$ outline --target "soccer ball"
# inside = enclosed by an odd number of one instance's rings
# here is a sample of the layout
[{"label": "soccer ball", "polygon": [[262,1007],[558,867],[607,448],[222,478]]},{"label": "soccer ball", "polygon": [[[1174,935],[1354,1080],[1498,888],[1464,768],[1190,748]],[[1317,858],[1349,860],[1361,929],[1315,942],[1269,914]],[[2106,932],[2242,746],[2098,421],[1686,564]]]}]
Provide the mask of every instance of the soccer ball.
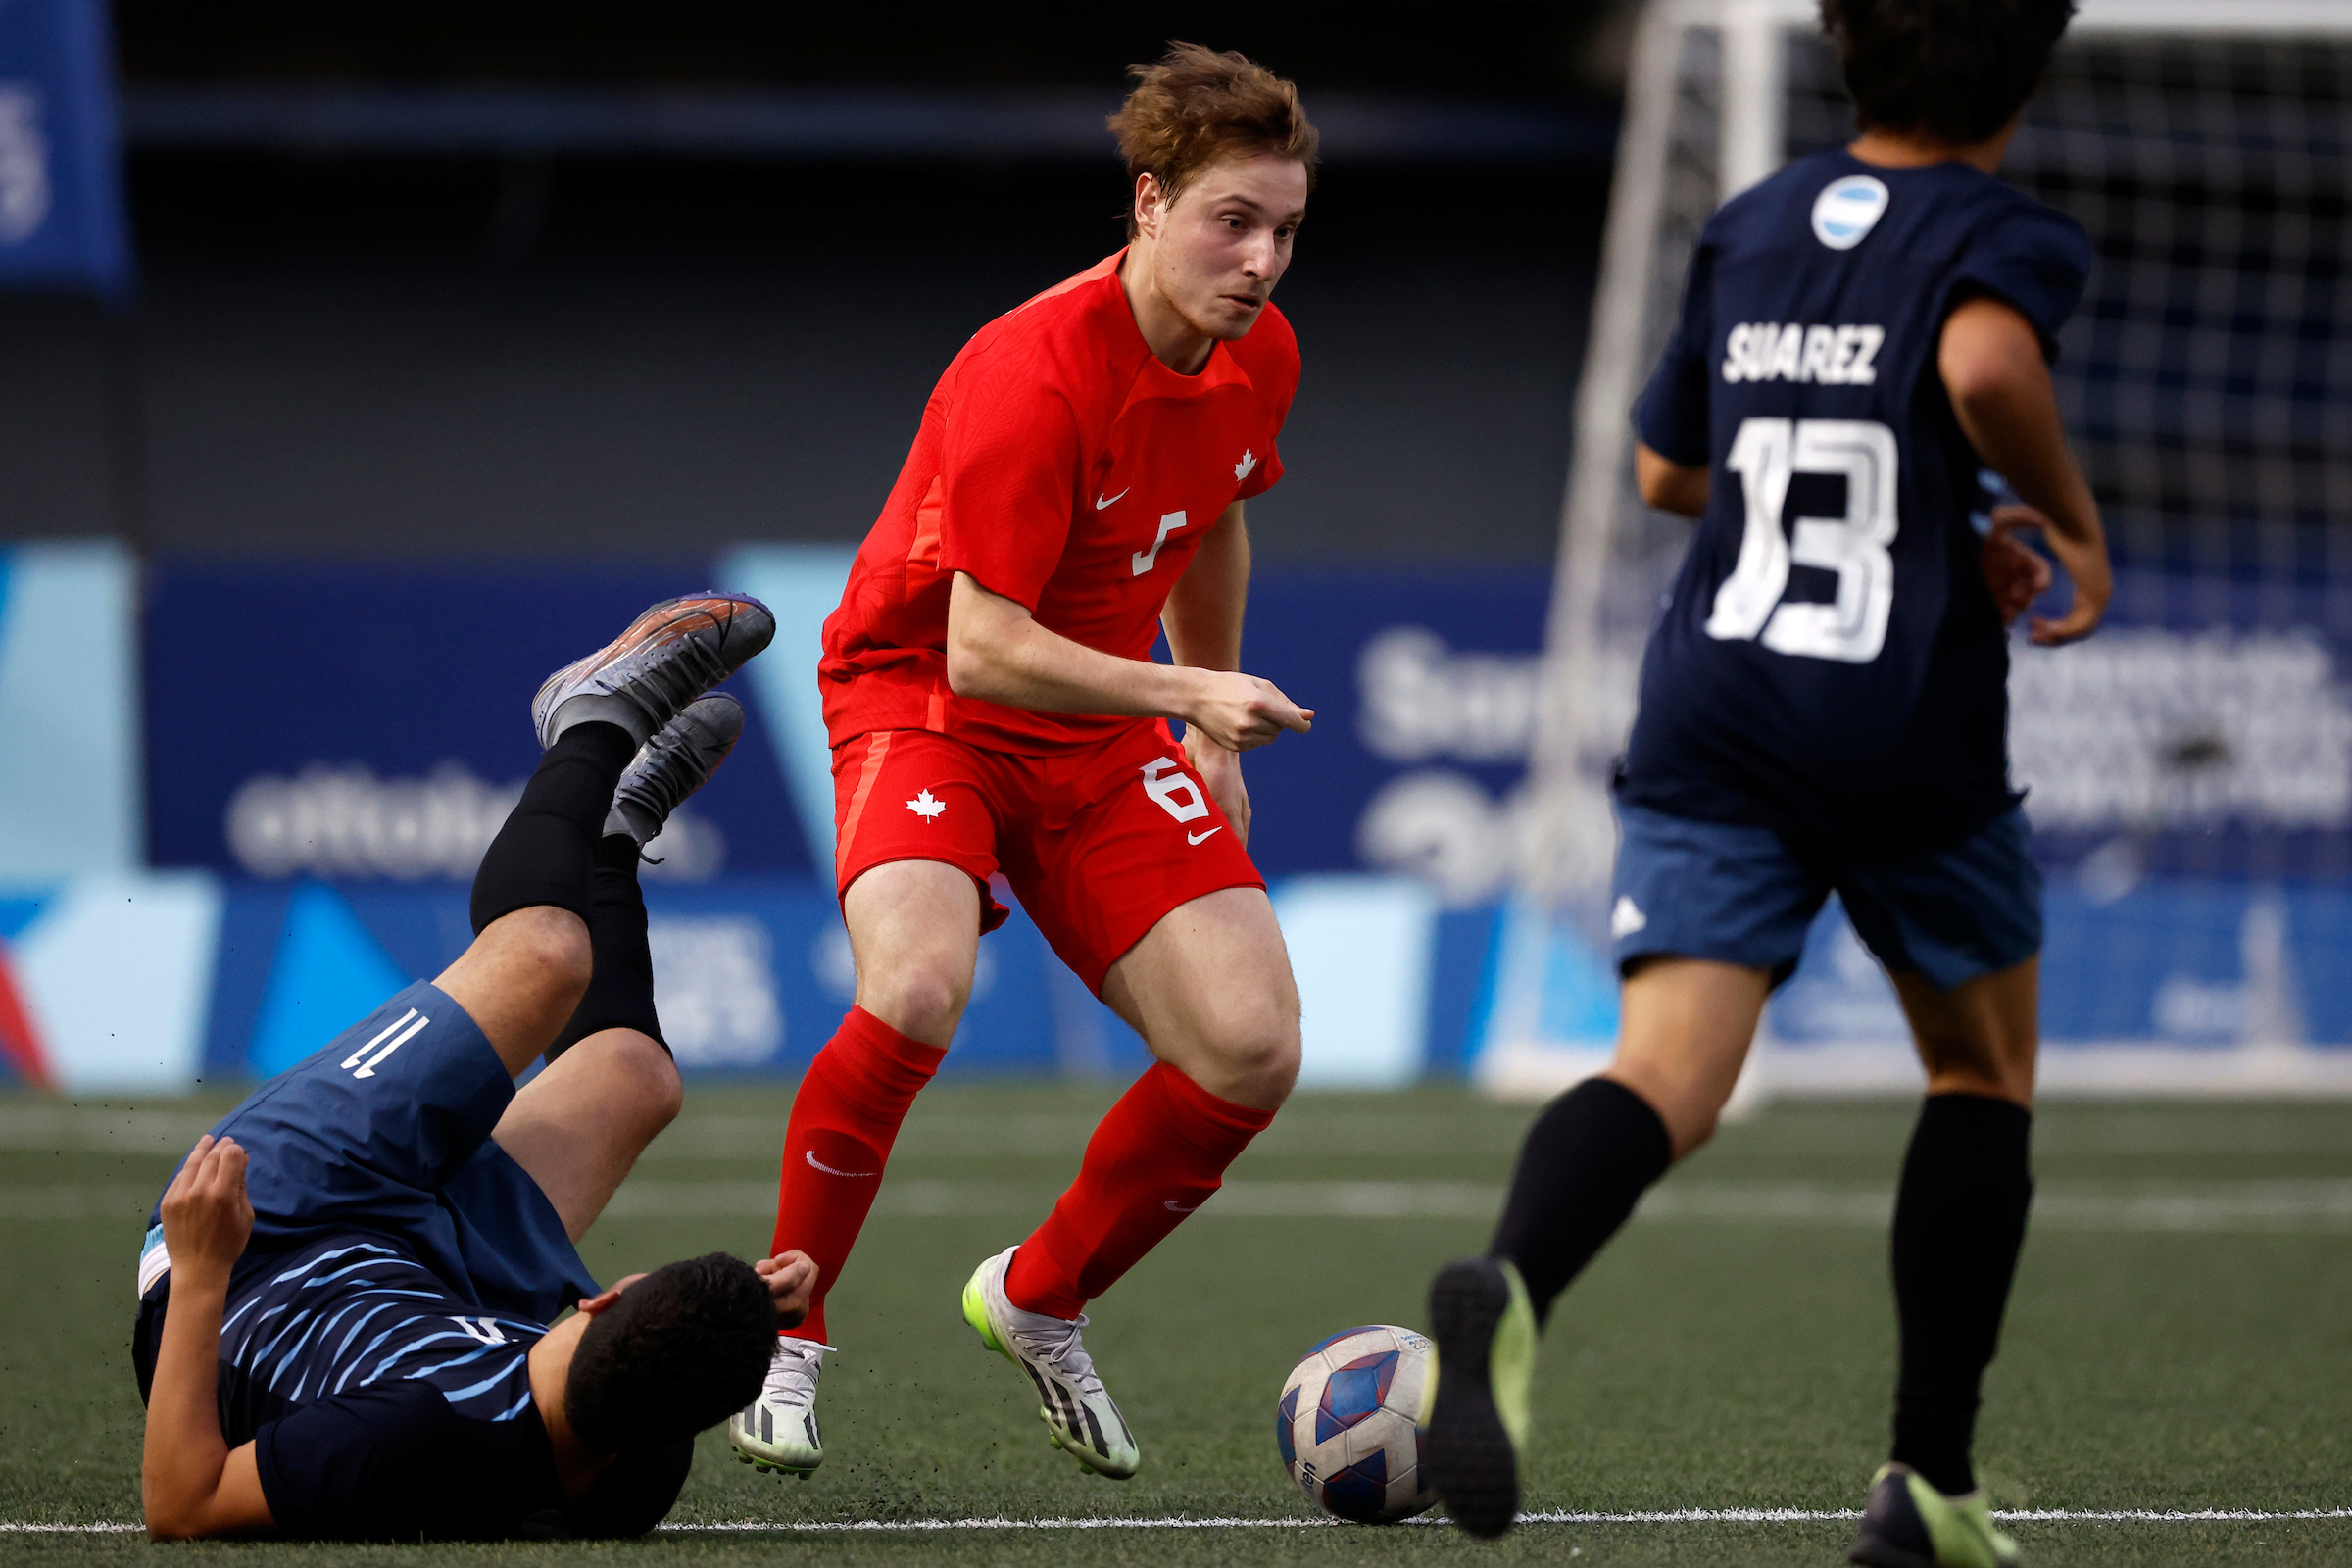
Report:
[{"label": "soccer ball", "polygon": [[1278,1403],[1277,1444],[1284,1464],[1308,1497],[1337,1517],[1362,1523],[1392,1523],[1426,1511],[1437,1499],[1421,1456],[1437,1371],[1433,1347],[1426,1337],[1405,1328],[1382,1325],[1350,1328],[1315,1345],[1290,1375]]}]

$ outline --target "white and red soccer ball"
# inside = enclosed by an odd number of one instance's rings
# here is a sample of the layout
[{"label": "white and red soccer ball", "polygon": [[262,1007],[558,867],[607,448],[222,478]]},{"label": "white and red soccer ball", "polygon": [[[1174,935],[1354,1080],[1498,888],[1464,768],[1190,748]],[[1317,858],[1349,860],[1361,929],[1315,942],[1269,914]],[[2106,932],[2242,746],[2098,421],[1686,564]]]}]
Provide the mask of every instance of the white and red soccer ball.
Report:
[{"label": "white and red soccer ball", "polygon": [[1437,1500],[1421,1459],[1426,1424],[1435,1389],[1435,1350],[1429,1339],[1404,1327],[1379,1325],[1348,1329],[1317,1344],[1290,1375],[1278,1403],[1277,1446],[1293,1478],[1312,1501],[1340,1518],[1366,1523],[1390,1523],[1424,1512]]}]

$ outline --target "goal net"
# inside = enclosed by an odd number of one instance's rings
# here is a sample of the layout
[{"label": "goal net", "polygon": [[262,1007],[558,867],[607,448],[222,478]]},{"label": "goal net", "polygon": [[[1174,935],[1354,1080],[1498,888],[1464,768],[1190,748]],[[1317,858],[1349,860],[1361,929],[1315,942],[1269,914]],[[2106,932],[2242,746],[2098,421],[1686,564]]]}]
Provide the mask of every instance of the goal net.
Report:
[{"label": "goal net", "polygon": [[[2055,368],[2068,430],[2102,508],[2118,573],[2108,626],[2089,643],[2053,652],[2012,645],[2012,754],[2050,887],[2044,979],[2045,1080],[2053,1086],[2138,1090],[2352,1088],[2352,966],[2338,963],[2352,916],[2352,707],[2341,684],[2352,638],[2352,4],[2317,0],[2084,0],[2001,173],[2085,225],[2098,261]],[[1615,845],[1607,779],[1629,732],[1644,638],[1689,539],[1689,522],[1644,509],[1634,487],[1629,411],[1672,328],[1690,254],[1712,210],[1785,162],[1852,136],[1852,113],[1808,0],[1652,0],[1639,33],[1575,435],[1544,668],[1544,705],[1525,801],[1519,886],[1503,923],[1477,1073],[1497,1090],[1544,1091],[1593,1069],[1615,1033],[1605,897]],[[1899,1012],[1833,903],[1769,1014],[1752,1074],[1765,1087],[1863,1090],[1915,1082]]]}]

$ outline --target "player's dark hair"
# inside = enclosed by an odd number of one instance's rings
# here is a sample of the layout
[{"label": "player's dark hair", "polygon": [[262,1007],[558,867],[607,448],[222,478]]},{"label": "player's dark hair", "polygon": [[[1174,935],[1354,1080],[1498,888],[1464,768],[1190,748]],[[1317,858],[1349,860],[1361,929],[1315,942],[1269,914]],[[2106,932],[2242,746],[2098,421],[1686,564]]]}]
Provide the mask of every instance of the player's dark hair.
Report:
[{"label": "player's dark hair", "polygon": [[612,1306],[598,1314],[583,1332],[567,1375],[564,1409],[572,1430],[592,1452],[640,1449],[690,1437],[749,1404],[758,1396],[773,1353],[777,1324],[767,1285],[749,1264],[723,1252],[667,1264],[629,1287]]},{"label": "player's dark hair", "polygon": [[[1167,201],[1174,201],[1197,172],[1221,158],[1270,154],[1299,161],[1313,185],[1319,138],[1300,105],[1296,85],[1237,52],[1217,52],[1198,44],[1172,42],[1161,62],[1128,68],[1137,84],[1122,108],[1107,121],[1126,162],[1130,188],[1144,173],[1152,173]],[[1129,214],[1130,236],[1135,234],[1132,199]]]},{"label": "player's dark hair", "polygon": [[2004,126],[2036,88],[2051,53],[2075,11],[2075,0],[1820,0],[1822,26],[1838,60],[1862,128],[1900,133],[1925,133],[1956,147],[1983,141]]}]

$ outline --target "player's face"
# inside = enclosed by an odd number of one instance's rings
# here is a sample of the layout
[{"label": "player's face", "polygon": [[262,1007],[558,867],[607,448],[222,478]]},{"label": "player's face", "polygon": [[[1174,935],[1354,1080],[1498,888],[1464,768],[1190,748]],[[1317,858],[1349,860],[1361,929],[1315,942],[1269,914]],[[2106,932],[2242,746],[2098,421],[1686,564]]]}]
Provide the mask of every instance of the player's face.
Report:
[{"label": "player's face", "polygon": [[1138,215],[1151,239],[1153,288],[1194,330],[1207,337],[1230,341],[1243,337],[1255,322],[1288,264],[1307,196],[1307,171],[1298,161],[1269,154],[1220,162],[1200,171],[1172,203],[1147,200]]}]

